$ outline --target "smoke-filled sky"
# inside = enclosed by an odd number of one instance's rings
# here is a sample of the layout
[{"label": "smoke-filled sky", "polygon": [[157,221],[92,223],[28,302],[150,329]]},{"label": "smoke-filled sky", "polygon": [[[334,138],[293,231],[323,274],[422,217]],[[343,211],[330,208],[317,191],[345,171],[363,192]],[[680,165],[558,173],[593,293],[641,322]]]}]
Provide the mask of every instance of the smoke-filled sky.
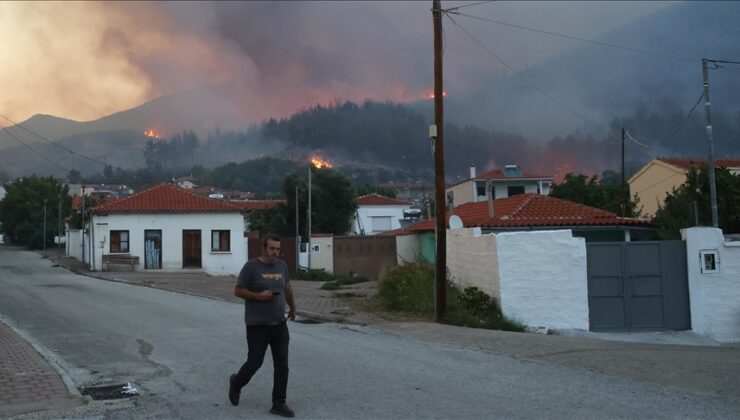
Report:
[{"label": "smoke-filled sky", "polygon": [[[228,86],[232,96],[227,102],[235,115],[244,114],[244,122],[285,115],[304,107],[337,99],[360,101],[365,99],[411,101],[423,98],[432,88],[432,32],[431,1],[407,2],[299,2],[141,2],[0,2],[0,35],[4,41],[0,53],[0,113],[20,122],[39,112],[81,121],[91,120],[136,106],[160,96],[209,85]],[[591,38],[673,4],[669,2],[524,2],[493,2],[464,8],[468,14]],[[487,23],[459,17],[460,22],[515,69],[522,69],[581,45],[576,42],[503,28]],[[450,96],[476,90],[477,82],[505,70],[447,20],[445,24],[445,88]],[[444,8],[474,3],[441,1]]]}]

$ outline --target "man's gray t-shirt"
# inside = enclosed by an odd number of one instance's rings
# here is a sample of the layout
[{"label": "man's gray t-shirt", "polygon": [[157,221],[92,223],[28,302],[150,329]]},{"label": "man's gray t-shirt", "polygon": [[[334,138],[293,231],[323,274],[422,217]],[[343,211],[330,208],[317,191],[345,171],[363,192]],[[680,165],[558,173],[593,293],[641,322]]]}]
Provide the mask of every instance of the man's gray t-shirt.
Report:
[{"label": "man's gray t-shirt", "polygon": [[236,285],[256,293],[269,289],[273,293],[281,293],[270,301],[263,301],[245,300],[245,321],[247,325],[276,325],[286,321],[286,303],[284,290],[289,281],[287,264],[283,261],[278,259],[274,264],[265,263],[257,257],[248,261],[243,267],[239,275]]}]

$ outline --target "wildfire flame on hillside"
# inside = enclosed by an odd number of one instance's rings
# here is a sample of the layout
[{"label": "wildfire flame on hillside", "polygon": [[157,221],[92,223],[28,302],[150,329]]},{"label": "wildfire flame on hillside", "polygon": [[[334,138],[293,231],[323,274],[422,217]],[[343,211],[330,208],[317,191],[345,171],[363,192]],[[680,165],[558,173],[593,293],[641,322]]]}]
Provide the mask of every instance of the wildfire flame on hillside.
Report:
[{"label": "wildfire flame on hillside", "polygon": [[145,136],[156,139],[161,139],[162,137],[156,133],[154,129],[151,129],[144,131]]},{"label": "wildfire flame on hillside", "polygon": [[[435,99],[435,95],[434,92],[430,92],[432,93],[427,94],[426,99],[432,100]],[[447,95],[446,91],[443,91],[443,97],[446,97]]]},{"label": "wildfire flame on hillside", "polygon": [[318,169],[325,168],[332,168],[332,164],[329,162],[320,158],[320,157],[315,156],[311,158],[311,162],[314,167]]}]

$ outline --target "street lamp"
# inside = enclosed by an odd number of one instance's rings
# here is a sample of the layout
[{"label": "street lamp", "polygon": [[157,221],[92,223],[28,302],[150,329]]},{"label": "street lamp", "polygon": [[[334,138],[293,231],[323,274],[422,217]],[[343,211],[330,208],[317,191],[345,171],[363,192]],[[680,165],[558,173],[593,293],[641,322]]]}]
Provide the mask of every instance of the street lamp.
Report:
[{"label": "street lamp", "polygon": [[48,199],[45,198],[43,201],[44,203],[44,207],[43,228],[43,249],[45,252],[46,248],[46,237],[47,217],[47,205]]}]

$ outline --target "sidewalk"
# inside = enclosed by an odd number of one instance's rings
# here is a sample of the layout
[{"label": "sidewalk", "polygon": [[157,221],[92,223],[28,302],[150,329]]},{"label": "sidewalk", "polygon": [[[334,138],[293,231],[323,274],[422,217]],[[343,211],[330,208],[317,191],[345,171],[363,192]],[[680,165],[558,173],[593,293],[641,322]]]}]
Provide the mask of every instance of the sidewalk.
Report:
[{"label": "sidewalk", "polygon": [[0,417],[10,416],[37,411],[71,407],[81,403],[79,396],[75,396],[70,392],[59,374],[50,363],[38,354],[31,344],[0,320]]},{"label": "sidewalk", "polygon": [[[148,271],[100,271],[90,272],[88,266],[75,258],[62,255],[54,250],[40,253],[55,263],[79,274],[101,279],[156,288],[237,303],[242,303],[241,299],[233,295],[236,276],[211,276],[201,270],[184,270],[176,272]],[[384,321],[369,314],[354,312],[340,299],[336,298],[333,291],[321,290],[322,282],[291,280],[299,319],[365,325]],[[350,292],[370,296],[377,290],[377,282],[360,283],[343,287],[339,292]]]}]

